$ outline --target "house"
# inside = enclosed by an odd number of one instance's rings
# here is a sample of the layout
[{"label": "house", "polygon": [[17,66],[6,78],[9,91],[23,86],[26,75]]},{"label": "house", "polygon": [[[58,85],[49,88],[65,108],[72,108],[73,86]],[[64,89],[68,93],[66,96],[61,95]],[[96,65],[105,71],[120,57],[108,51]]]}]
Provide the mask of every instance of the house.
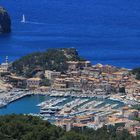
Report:
[{"label": "house", "polygon": [[50,80],[54,80],[54,79],[59,77],[61,74],[61,72],[52,71],[48,70],[46,70],[45,73],[45,77]]},{"label": "house", "polygon": [[77,77],[80,76],[80,71],[71,71],[70,73],[70,77],[75,77],[73,76]]},{"label": "house", "polygon": [[79,64],[80,68],[89,67],[91,67],[91,62],[89,61],[79,61]]},{"label": "house", "polygon": [[110,74],[114,72],[117,72],[118,70],[116,67],[108,65],[107,65],[98,64],[94,66],[95,68],[100,70],[102,72]]},{"label": "house", "polygon": [[135,118],[138,117],[138,111],[134,109],[130,109],[127,107],[123,107],[122,110],[122,114],[124,118],[126,118],[130,119],[130,120]]},{"label": "house", "polygon": [[121,79],[125,76],[127,75],[123,72],[121,72],[117,71],[119,72],[115,72],[111,75],[115,78],[117,78]]},{"label": "house", "polygon": [[73,71],[77,70],[79,66],[79,62],[77,61],[69,61],[67,62],[68,68],[69,71]]},{"label": "house", "polygon": [[27,87],[30,88],[38,88],[40,86],[41,80],[40,78],[31,78],[27,79]]},{"label": "house", "polygon": [[92,67],[85,67],[83,71],[82,72],[82,76],[83,74],[88,76],[90,77],[93,77],[98,78],[101,73],[100,69],[99,69]]},{"label": "house", "polygon": [[135,127],[136,135],[140,135],[140,126],[137,126]]},{"label": "house", "polygon": [[23,77],[19,77],[14,75],[9,75],[7,76],[6,77],[6,81],[12,85],[17,88],[22,88],[26,87],[27,83],[26,82],[27,79]]},{"label": "house", "polygon": [[89,61],[67,61],[68,69],[70,71],[75,71],[79,69],[82,69],[86,67],[90,67],[91,66],[91,62]]},{"label": "house", "polygon": [[67,86],[66,82],[64,78],[56,78],[52,86],[54,89],[58,90],[65,89]]}]

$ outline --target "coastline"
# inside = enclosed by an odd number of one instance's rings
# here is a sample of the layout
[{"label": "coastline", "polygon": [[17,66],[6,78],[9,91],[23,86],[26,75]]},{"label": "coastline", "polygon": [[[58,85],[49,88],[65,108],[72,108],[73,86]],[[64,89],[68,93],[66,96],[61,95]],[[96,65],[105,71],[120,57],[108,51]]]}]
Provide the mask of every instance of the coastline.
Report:
[{"label": "coastline", "polygon": [[[19,90],[19,93],[21,93],[21,91],[20,90],[24,91],[23,92],[23,94],[18,95],[18,94],[13,96],[14,97],[11,97],[7,99],[6,100],[4,96],[4,99],[2,99],[4,103],[2,104],[1,102],[0,107],[1,108],[2,108],[10,104],[11,103],[21,99],[27,96],[36,95],[48,96],[53,97],[57,97],[55,98],[61,97],[66,98],[64,97],[69,97],[84,98],[82,99],[87,98],[94,98],[102,100],[108,99],[108,100],[120,102],[124,103],[126,105],[135,105],[139,104],[139,103],[135,101],[134,103],[134,101],[120,98],[120,96],[118,99],[118,94],[114,95],[103,95],[105,96],[101,95],[103,96],[99,95],[85,94],[80,93],[78,94],[75,92],[72,93],[68,92],[57,91],[49,92],[31,91],[33,90],[29,91],[26,91],[25,89],[25,91],[22,89],[15,89],[13,90]],[[7,93],[11,93],[13,92],[9,92]],[[17,91],[15,92],[18,93]]]}]

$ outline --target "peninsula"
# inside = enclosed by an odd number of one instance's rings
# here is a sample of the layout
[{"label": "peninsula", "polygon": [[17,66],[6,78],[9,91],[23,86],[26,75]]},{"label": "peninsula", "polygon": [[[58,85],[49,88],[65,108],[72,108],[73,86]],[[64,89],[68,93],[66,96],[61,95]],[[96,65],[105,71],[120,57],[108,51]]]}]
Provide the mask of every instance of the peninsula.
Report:
[{"label": "peninsula", "polygon": [[139,69],[130,70],[125,68],[119,68],[111,65],[93,64],[89,61],[79,56],[78,51],[74,48],[61,48],[59,49],[50,49],[45,52],[39,52],[30,54],[23,57],[19,59],[12,63],[8,63],[8,57],[6,57],[6,62],[0,65],[0,85],[1,83],[0,98],[1,101],[0,106],[2,107],[20,98],[34,94],[42,94],[48,97],[50,99],[36,105],[40,108],[40,112],[37,114],[31,114],[31,115],[40,117],[43,119],[52,120],[56,126],[59,126],[63,128],[67,131],[74,129],[78,129],[82,130],[85,128],[92,128],[96,130],[105,126],[109,127],[112,126],[117,126],[116,132],[121,132],[127,130],[135,136],[139,135],[140,127],[139,121],[140,113],[140,82],[138,76]]}]

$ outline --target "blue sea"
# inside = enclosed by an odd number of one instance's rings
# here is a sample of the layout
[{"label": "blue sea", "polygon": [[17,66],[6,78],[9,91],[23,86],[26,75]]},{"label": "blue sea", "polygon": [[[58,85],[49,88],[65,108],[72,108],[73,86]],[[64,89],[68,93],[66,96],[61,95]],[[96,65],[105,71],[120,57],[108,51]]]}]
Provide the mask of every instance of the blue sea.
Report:
[{"label": "blue sea", "polygon": [[[90,60],[94,64],[99,63],[115,65],[121,67],[133,68],[140,66],[140,0],[73,0],[8,0],[0,0],[0,5],[5,7],[8,11],[11,17],[12,21],[12,33],[9,35],[0,36],[0,62],[3,62],[5,60],[5,56],[9,56],[9,61],[13,61],[23,56],[32,52],[40,51],[44,51],[50,48],[74,47],[78,50],[80,55]],[[24,13],[27,21],[26,25],[20,22]]]}]

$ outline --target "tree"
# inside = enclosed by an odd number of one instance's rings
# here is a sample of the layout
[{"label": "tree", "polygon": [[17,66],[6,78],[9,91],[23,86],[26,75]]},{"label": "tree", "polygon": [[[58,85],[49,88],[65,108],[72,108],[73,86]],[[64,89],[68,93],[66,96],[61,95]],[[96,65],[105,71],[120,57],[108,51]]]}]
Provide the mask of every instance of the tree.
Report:
[{"label": "tree", "polygon": [[121,131],[123,132],[116,133],[116,127],[112,127],[114,126],[108,128],[105,126],[95,131],[95,130],[87,128],[83,129],[82,131],[78,129],[74,129],[68,132],[66,132],[61,128],[50,124],[49,122],[41,120],[40,118],[31,116],[23,115],[16,115],[12,114],[14,115],[0,116],[0,140],[138,140],[140,137],[133,137],[133,136],[129,134],[127,130]]},{"label": "tree", "polygon": [[30,54],[23,57],[19,59],[12,63],[12,66],[8,69],[13,73],[17,73],[15,74],[27,77],[32,77],[36,74],[37,70],[41,71],[50,70],[61,71],[59,72],[65,73],[66,72],[68,68],[67,61],[76,61],[81,60],[81,56],[80,58],[77,51],[76,50],[76,49],[71,48],[67,49],[63,48],[65,49],[49,49],[45,52],[39,52]]}]

